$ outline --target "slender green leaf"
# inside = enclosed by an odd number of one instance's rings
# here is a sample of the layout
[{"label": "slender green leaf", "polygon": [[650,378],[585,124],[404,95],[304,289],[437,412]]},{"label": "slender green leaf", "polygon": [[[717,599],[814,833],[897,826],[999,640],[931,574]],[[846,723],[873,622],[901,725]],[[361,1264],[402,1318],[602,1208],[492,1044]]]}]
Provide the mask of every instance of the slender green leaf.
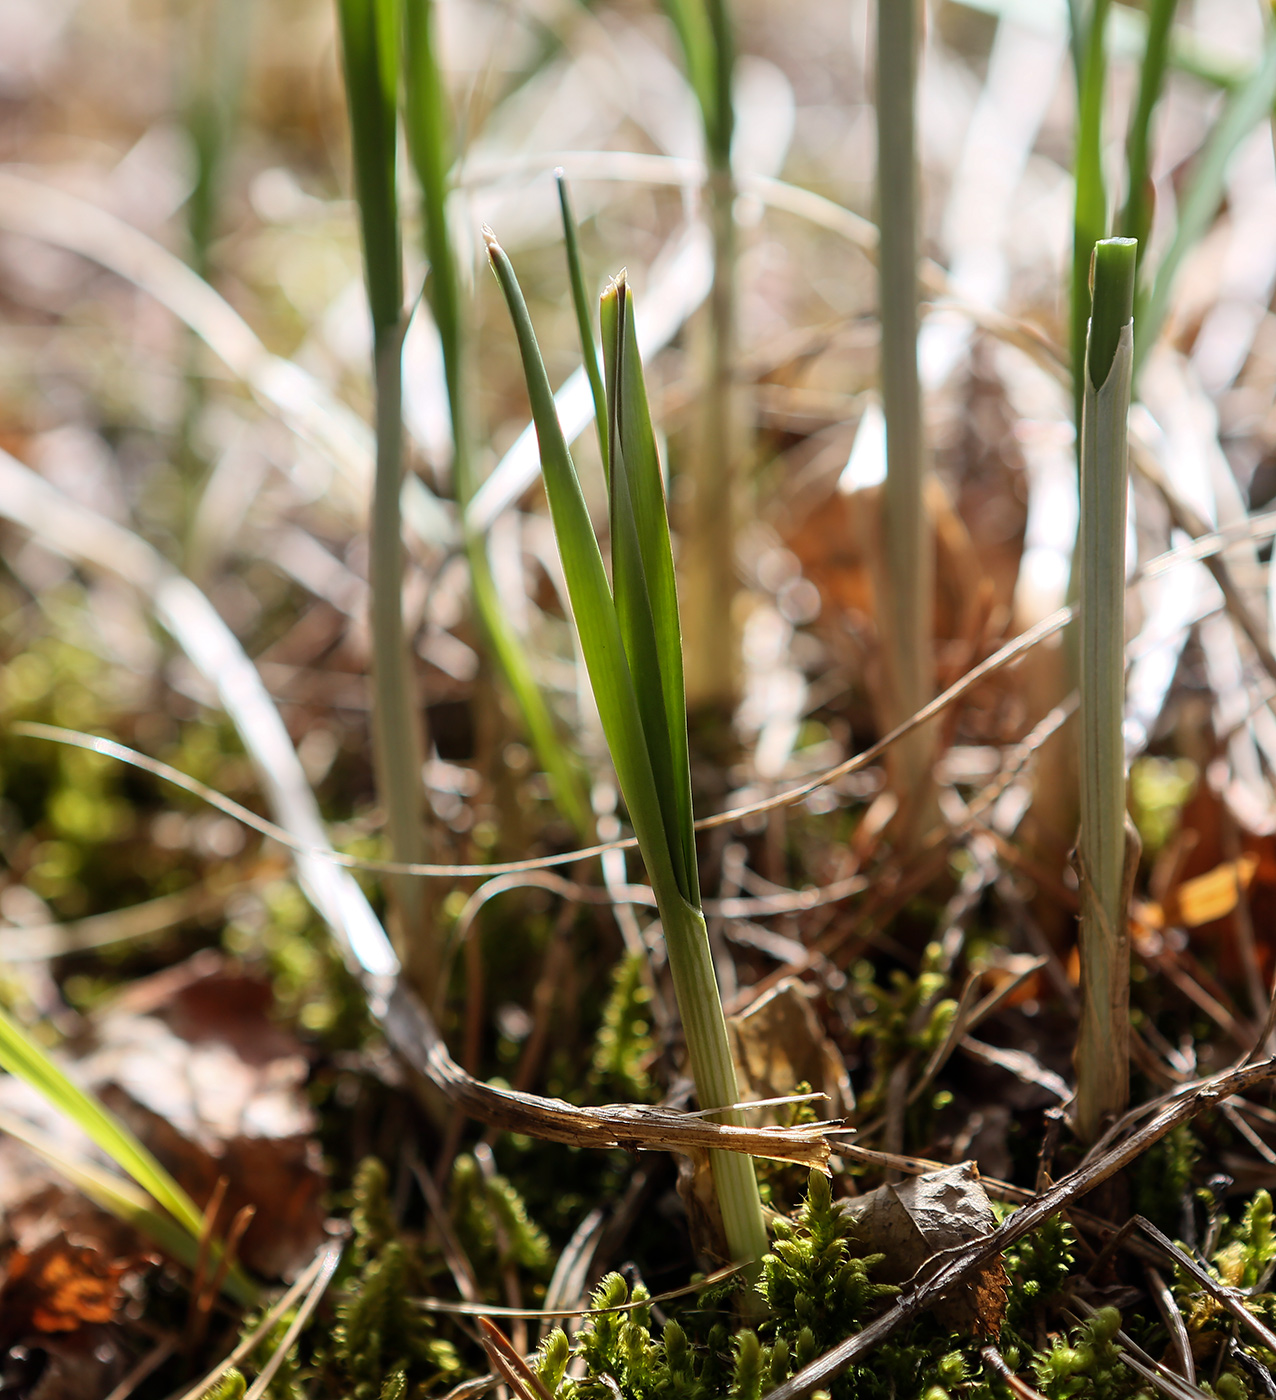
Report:
[{"label": "slender green leaf", "polygon": [[1141,259],[1150,228],[1153,208],[1150,181],[1150,141],[1151,121],[1163,88],[1168,61],[1172,26],[1177,0],[1149,0],[1148,26],[1143,58],[1140,68],[1140,84],[1126,143],[1127,191],[1120,226],[1124,236],[1137,240]]},{"label": "slender green leaf", "polygon": [[[672,732],[686,742],[685,724],[668,727],[657,635],[658,623],[663,646],[677,643],[677,606],[659,469],[623,277],[604,299],[602,314],[609,389],[609,455],[612,466],[612,547],[617,586],[614,600],[579,483],[554,407],[553,398],[525,304],[509,261],[490,232],[485,231],[491,258],[514,321],[538,435],[545,484],[577,629],[615,767],[656,896],[697,1091],[704,1108],[722,1107],[738,1100],[737,1080],[705,927],[692,872],[680,883],[677,869],[689,859],[694,871],[694,847],[681,845],[677,810],[663,805],[658,787],[678,786],[687,801],[686,838],[691,838],[689,778],[673,783]],[[710,1158],[729,1249],[757,1275],[767,1240],[753,1164],[715,1152]],[[639,536],[639,519],[649,511],[660,517]],[[652,610],[652,577],[657,577],[658,614]]]},{"label": "slender green leaf", "polygon": [[338,0],[338,8],[367,284],[374,329],[378,340],[399,325],[403,304],[402,265],[395,175],[398,78],[398,43],[395,0]]},{"label": "slender green leaf", "polygon": [[[447,211],[447,184],[452,142],[446,90],[437,60],[433,0],[406,0],[404,45],[406,125],[409,147],[422,192],[425,251],[431,268],[426,292],[441,338],[454,444],[452,478],[462,522],[475,488],[467,376],[467,355],[462,288]],[[592,836],[592,821],[579,770],[563,744],[520,640],[502,613],[482,534],[465,528],[465,546],[475,610],[490,651],[512,693],[535,753],[550,779],[556,803],[584,841]]]},{"label": "slender green leaf", "polygon": [[175,1218],[196,1239],[203,1229],[203,1216],[192,1200],[142,1143],[95,1099],[73,1082],[8,1014],[0,1010],[0,1066],[26,1082],[59,1111],[76,1123],[90,1139]]},{"label": "slender green leaf", "polygon": [[560,167],[555,173],[558,190],[573,302],[576,315],[583,362],[591,388],[599,447],[605,471],[610,479],[607,404],[595,347],[578,243],[576,222],[564,171]]},{"label": "slender green leaf", "polygon": [[[1070,338],[1074,394],[1074,421],[1078,431],[1078,451],[1084,391],[1083,367],[1090,306],[1089,273],[1093,246],[1106,235],[1107,205],[1101,158],[1103,100],[1106,84],[1106,52],[1104,36],[1110,0],[1094,0],[1084,27],[1084,63],[1078,75],[1079,110],[1074,161],[1074,235],[1071,298]],[[1080,43],[1076,35],[1077,13],[1073,8],[1074,43]]]},{"label": "slender green leaf", "polygon": [[513,319],[539,443],[545,485],[572,610],[593,692],[624,798],[658,899],[681,898],[640,712],[615,605],[580,484],[554,406],[553,395],[524,299],[509,260],[489,230],[485,230],[490,258]]},{"label": "slender green leaf", "polygon": [[1158,336],[1168,311],[1171,293],[1181,263],[1209,229],[1221,205],[1227,167],[1238,146],[1259,123],[1269,117],[1276,102],[1276,26],[1270,27],[1260,62],[1245,82],[1228,97],[1225,107],[1191,169],[1179,208],[1177,226],[1171,243],[1157,269],[1150,293],[1138,310],[1140,333],[1135,349],[1135,370],[1136,378],[1144,357]]},{"label": "slender green leaf", "polygon": [[[614,589],[658,784],[664,804],[665,823],[685,899],[698,907],[699,895],[691,794],[681,628],[663,477],[650,415],[635,328],[633,302],[623,271],[603,295],[600,308],[608,390],[608,433],[610,446]],[[651,629],[650,640],[639,643],[637,655],[626,627],[627,616]],[[641,605],[630,604],[630,596],[641,590]]]},{"label": "slender green leaf", "polygon": [[[131,1183],[93,1163],[70,1155],[58,1144],[23,1119],[0,1111],[0,1132],[17,1140],[46,1160],[55,1170],[91,1200],[150,1239],[172,1257],[192,1270],[197,1267],[200,1248],[198,1239],[176,1224],[170,1215],[161,1211],[152,1197]],[[228,1271],[223,1286],[227,1296],[244,1306],[255,1306],[259,1292],[238,1268]]]}]

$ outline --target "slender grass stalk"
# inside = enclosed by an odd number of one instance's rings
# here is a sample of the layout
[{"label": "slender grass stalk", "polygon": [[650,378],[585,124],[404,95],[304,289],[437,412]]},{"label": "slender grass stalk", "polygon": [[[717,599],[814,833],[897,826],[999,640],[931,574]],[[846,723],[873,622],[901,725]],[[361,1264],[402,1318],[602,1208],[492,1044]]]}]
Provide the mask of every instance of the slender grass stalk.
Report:
[{"label": "slender grass stalk", "polygon": [[1086,340],[1090,309],[1090,273],[1092,249],[1107,233],[1107,204],[1102,165],[1102,119],[1106,77],[1105,33],[1110,0],[1094,0],[1082,26],[1078,5],[1069,10],[1073,21],[1073,50],[1083,55],[1083,63],[1077,72],[1078,116],[1074,162],[1074,235],[1070,300],[1070,344],[1073,373],[1074,415],[1079,458],[1081,441]]},{"label": "slender grass stalk", "polygon": [[607,402],[594,342],[589,306],[578,243],[576,220],[564,171],[560,168],[555,173],[558,191],[571,289],[585,371],[589,381],[594,408],[598,444],[605,472],[610,480]]},{"label": "slender grass stalk", "polygon": [[689,485],[683,541],[688,698],[694,709],[728,714],[737,700],[739,672],[738,640],[733,618],[736,582],[736,545],[740,464],[746,456],[745,419],[733,373],[736,345],[736,269],[735,188],[731,167],[731,145],[734,127],[732,92],[735,48],[728,0],[664,0],[682,48],[688,77],[701,109],[708,171],[707,200],[715,266],[709,297],[709,341],[705,382],[693,451],[684,470]]},{"label": "slender grass stalk", "polygon": [[1169,58],[1171,31],[1177,0],[1149,0],[1147,34],[1138,92],[1127,135],[1126,150],[1127,192],[1120,222],[1122,234],[1137,241],[1140,265],[1145,250],[1153,213],[1150,148],[1151,122],[1162,91]]},{"label": "slender grass stalk", "polygon": [[[419,863],[425,856],[422,717],[414,689],[411,658],[404,633],[401,596],[404,563],[399,503],[404,471],[402,412],[403,285],[395,170],[398,99],[398,17],[394,0],[338,0],[356,184],[364,252],[365,274],[372,320],[376,409],[376,459],[370,547],[374,767],[395,859]],[[422,882],[403,877],[391,878],[390,893],[397,918],[399,951],[414,983],[430,991],[438,953]]]},{"label": "slender grass stalk", "polygon": [[475,490],[467,369],[468,355],[462,287],[447,210],[447,180],[452,158],[447,99],[437,58],[433,24],[433,0],[406,0],[404,46],[406,125],[410,151],[422,193],[424,247],[431,268],[426,292],[441,339],[454,443],[452,479],[462,525],[474,607],[494,659],[512,693],[533,748],[551,783],[556,803],[583,841],[592,839],[592,819],[580,772],[563,744],[521,642],[502,611],[482,533],[466,525],[467,508]]},{"label": "slender grass stalk", "polygon": [[1124,605],[1127,486],[1127,426],[1133,363],[1133,304],[1137,251],[1133,239],[1099,241],[1094,255],[1094,289],[1084,374],[1080,550],[1080,828],[1082,1013],[1076,1053],[1078,1127],[1084,1141],[1094,1141],[1107,1118],[1123,1111],[1128,1100],[1129,1011],[1129,935],[1123,888],[1126,859],[1126,780],[1122,731],[1124,688]]},{"label": "slender grass stalk", "polygon": [[1179,207],[1178,222],[1170,245],[1157,268],[1152,285],[1138,303],[1140,334],[1135,353],[1136,377],[1148,350],[1155,343],[1167,315],[1174,282],[1182,262],[1209,229],[1221,205],[1227,167],[1238,146],[1258,123],[1269,118],[1276,100],[1276,26],[1270,26],[1260,61],[1246,80],[1230,94],[1218,120],[1192,166]]},{"label": "slender grass stalk", "polygon": [[[884,494],[884,597],[878,621],[888,671],[892,726],[919,710],[933,695],[933,601],[934,545],[924,505],[925,464],[917,348],[918,173],[915,108],[919,7],[915,0],[879,0],[877,39],[878,202],[881,233],[879,263],[882,395],[887,437],[887,475]],[[916,833],[928,805],[935,730],[924,727],[900,743],[895,780],[903,809],[901,831]]]},{"label": "slender grass stalk", "polygon": [[191,249],[190,262],[200,277],[209,277],[209,251],[216,233],[225,165],[232,143],[243,84],[252,25],[252,12],[245,0],[200,0],[191,30],[185,124],[195,161],[194,179],[186,210]]},{"label": "slender grass stalk", "polygon": [[[621,789],[656,898],[701,1107],[713,1108],[737,1102],[738,1087],[700,901],[692,815],[681,638],[673,564],[661,476],[637,348],[632,308],[623,274],[604,295],[601,312],[608,401],[609,494],[614,583],[609,583],[576,471],[554,409],[553,396],[523,297],[509,260],[489,232],[489,252],[514,322],[539,441],[546,491],[581,647]],[[756,1271],[768,1245],[753,1165],[744,1157],[714,1153],[712,1168],[730,1253]]]}]

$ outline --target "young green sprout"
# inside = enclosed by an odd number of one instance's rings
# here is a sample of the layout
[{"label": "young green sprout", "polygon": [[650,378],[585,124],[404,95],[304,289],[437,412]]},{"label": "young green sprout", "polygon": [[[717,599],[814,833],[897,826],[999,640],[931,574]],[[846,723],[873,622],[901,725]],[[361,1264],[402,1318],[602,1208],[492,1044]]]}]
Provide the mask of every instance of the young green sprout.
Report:
[{"label": "young green sprout", "polygon": [[[738,1102],[738,1086],[700,900],[692,814],[681,634],[663,484],[635,336],[632,304],[623,272],[602,297],[601,314],[606,386],[610,516],[613,577],[610,584],[574,465],[555,412],[552,393],[526,305],[509,259],[489,231],[485,231],[490,257],[513,319],[538,435],[546,493],[584,659],[618,779],[656,899],[700,1106],[711,1109]],[[737,1153],[714,1153],[712,1169],[729,1251],[756,1273],[768,1244],[752,1162]]]},{"label": "young green sprout", "polygon": [[1123,1111],[1128,1100],[1129,992],[1126,784],[1123,738],[1125,549],[1127,494],[1127,428],[1133,357],[1133,303],[1137,247],[1133,239],[1109,239],[1096,244],[1093,262],[1093,304],[1085,358],[1081,461],[1080,588],[1080,833],[1077,850],[1081,885],[1080,948],[1083,1006],[1076,1054],[1078,1128],[1084,1141],[1094,1141],[1106,1119]]}]

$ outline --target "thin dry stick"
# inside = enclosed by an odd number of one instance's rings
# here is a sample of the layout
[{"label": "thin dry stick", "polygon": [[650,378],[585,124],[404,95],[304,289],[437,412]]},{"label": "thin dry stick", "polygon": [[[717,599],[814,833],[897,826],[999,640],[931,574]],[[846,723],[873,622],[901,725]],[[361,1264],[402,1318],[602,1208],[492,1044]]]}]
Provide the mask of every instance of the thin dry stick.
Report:
[{"label": "thin dry stick", "polygon": [[[1224,1073],[1183,1094],[1129,1139],[1088,1161],[1024,1205],[992,1232],[955,1252],[946,1251],[935,1257],[940,1266],[929,1278],[900,1295],[886,1312],[858,1333],[813,1362],[769,1394],[769,1400],[799,1400],[827,1384],[895,1332],[966,1281],[974,1273],[1047,1220],[1132,1163],[1171,1130],[1232,1095],[1244,1091],[1276,1073],[1276,1058]],[[1276,1348],[1276,1336],[1263,1344]]]}]

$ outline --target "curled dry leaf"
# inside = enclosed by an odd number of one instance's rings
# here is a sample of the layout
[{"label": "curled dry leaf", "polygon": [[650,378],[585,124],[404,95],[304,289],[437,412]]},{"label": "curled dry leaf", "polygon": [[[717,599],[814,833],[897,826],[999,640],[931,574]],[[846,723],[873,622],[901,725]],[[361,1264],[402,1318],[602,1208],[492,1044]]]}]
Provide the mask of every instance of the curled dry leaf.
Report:
[{"label": "curled dry leaf", "polygon": [[[974,1162],[968,1161],[895,1184],[887,1184],[842,1206],[855,1223],[857,1239],[871,1252],[886,1255],[879,1273],[884,1281],[906,1284],[921,1272],[940,1266],[942,1254],[989,1234],[997,1224]],[[968,1333],[997,1334],[1005,1308],[1007,1277],[999,1257],[971,1275],[961,1292],[950,1293],[934,1306],[941,1324]]]},{"label": "curled dry leaf", "polygon": [[[788,976],[739,1015],[729,1018],[728,1025],[743,1098],[757,1099],[779,1098],[797,1093],[803,1083],[826,1096],[826,1101],[815,1105],[820,1118],[843,1118],[855,1105],[846,1066],[832,1042],[823,1033],[808,990],[798,978]],[[760,1111],[764,1121],[779,1122],[785,1109],[778,1107]]]}]

